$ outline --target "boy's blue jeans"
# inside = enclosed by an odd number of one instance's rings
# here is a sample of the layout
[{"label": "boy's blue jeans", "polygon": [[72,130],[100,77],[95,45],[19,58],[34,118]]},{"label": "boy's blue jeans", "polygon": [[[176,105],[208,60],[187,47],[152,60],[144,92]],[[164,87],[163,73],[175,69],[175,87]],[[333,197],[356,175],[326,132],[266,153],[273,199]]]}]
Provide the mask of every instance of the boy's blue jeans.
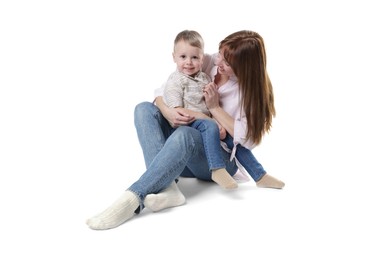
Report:
[{"label": "boy's blue jeans", "polygon": [[217,169],[226,167],[225,161],[223,159],[222,154],[222,150],[220,142],[220,137],[218,124],[214,120],[210,119],[198,119],[193,122],[190,126],[198,130],[201,134],[206,156],[210,171]]}]

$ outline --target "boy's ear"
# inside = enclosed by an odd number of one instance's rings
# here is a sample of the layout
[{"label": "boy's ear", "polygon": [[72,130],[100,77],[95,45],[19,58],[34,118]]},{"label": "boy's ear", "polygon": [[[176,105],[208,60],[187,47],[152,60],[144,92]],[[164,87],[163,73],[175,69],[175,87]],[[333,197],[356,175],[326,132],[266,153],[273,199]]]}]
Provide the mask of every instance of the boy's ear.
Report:
[{"label": "boy's ear", "polygon": [[172,53],[172,57],[174,62],[175,62],[175,57],[174,53]]}]

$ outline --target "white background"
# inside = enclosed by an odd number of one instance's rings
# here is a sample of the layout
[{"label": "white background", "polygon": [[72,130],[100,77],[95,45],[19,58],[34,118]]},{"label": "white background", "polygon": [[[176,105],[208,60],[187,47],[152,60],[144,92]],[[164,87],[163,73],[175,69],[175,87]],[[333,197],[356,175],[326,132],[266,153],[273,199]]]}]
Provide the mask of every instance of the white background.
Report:
[{"label": "white background", "polygon": [[[206,259],[210,258],[239,259],[364,259],[363,243],[364,239],[364,143],[363,102],[365,45],[363,25],[365,21],[361,1],[182,1],[38,1],[9,1],[0,2],[0,219],[1,259]],[[217,185],[183,179],[180,186],[187,197],[186,205],[157,213],[146,211],[116,229],[105,231],[93,231],[86,226],[85,220],[106,207],[143,173],[145,166],[133,123],[133,106],[142,101],[152,101],[154,91],[175,67],[171,57],[174,36],[183,29],[199,30],[205,40],[207,53],[217,52],[219,41],[232,32],[243,29],[255,30],[263,36],[267,48],[268,68],[274,87],[277,112],[272,131],[254,152],[269,173],[285,181],[287,186],[281,191],[257,189],[252,182],[242,183],[235,192],[222,191]]]}]

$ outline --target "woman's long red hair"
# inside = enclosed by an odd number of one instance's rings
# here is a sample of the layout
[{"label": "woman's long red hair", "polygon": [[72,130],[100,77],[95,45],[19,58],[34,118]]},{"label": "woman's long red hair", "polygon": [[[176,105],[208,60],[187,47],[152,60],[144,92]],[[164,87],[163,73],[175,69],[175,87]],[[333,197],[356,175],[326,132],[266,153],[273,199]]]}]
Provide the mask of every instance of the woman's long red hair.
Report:
[{"label": "woman's long red hair", "polygon": [[259,144],[262,140],[264,134],[270,130],[272,125],[272,120],[276,113],[274,103],[274,97],[272,85],[266,69],[266,53],[263,39],[258,33],[251,31],[244,30],[233,33],[220,42],[219,48],[220,52],[231,67],[238,80],[239,89],[241,104],[241,112],[245,113],[247,120],[247,138],[250,138],[255,144]]}]

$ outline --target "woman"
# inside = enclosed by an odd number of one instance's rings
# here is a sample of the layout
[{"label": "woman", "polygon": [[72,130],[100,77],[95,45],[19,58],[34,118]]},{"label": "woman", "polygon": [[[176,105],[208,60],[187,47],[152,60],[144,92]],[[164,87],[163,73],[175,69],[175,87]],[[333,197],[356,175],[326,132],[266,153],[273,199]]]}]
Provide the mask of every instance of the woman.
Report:
[{"label": "woman", "polygon": [[[246,161],[250,164],[242,166],[256,169],[255,174],[249,172],[259,187],[278,188],[284,187],[284,183],[267,174],[253,156],[250,150],[261,142],[263,135],[270,130],[272,118],[275,114],[273,99],[272,87],[266,69],[266,54],[263,40],[259,34],[249,31],[239,31],[228,36],[219,44],[219,55],[206,57],[204,70],[214,77],[214,83],[208,85],[205,89],[205,97],[207,106],[213,116],[226,130],[228,134],[225,140],[226,149],[222,151],[226,165],[226,170],[233,176],[238,168],[233,158],[247,156]],[[199,131],[190,127],[184,127],[199,117],[199,113],[181,108],[168,108],[162,101],[160,96],[156,100],[157,107],[151,103],[145,102],[136,106],[135,113],[135,124],[138,136],[143,152],[147,169],[136,182],[131,185],[114,203],[101,213],[89,219],[87,223],[91,229],[108,229],[117,227],[141,211],[146,205],[155,211],[165,208],[183,204],[185,200],[174,181],[180,176],[191,177],[211,181],[211,176],[205,154],[201,136]],[[217,66],[213,65],[216,56],[216,62]],[[171,125],[180,127],[174,129]]]}]

